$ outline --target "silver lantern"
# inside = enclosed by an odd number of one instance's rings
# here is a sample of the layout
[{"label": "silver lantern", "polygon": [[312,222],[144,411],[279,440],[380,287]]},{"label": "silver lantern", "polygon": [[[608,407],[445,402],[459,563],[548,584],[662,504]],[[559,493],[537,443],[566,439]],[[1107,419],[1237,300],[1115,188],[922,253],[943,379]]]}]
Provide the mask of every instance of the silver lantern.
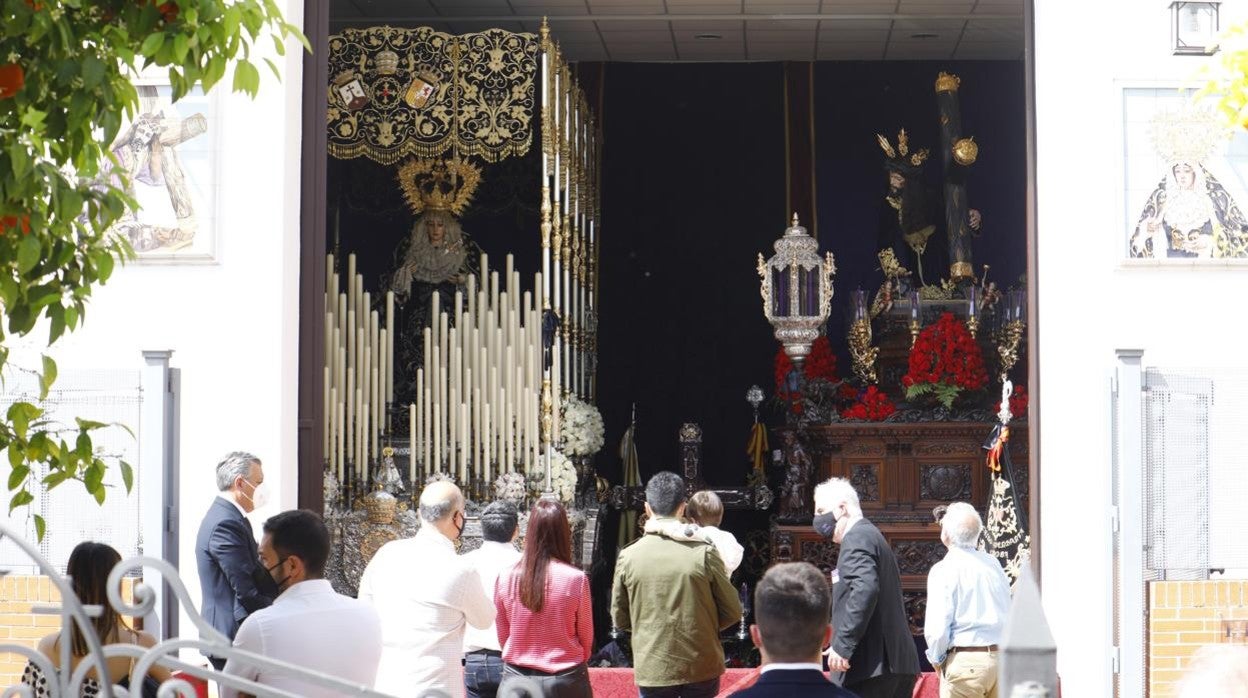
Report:
[{"label": "silver lantern", "polygon": [[761,280],[761,291],[765,317],[773,325],[775,337],[783,346],[786,353],[797,367],[802,365],[828,316],[833,293],[832,278],[836,271],[833,254],[829,251],[822,259],[818,253],[818,241],[810,236],[805,228],[800,226],[795,212],[791,225],[774,244],[775,255],[766,261],[760,253],[757,267]]}]

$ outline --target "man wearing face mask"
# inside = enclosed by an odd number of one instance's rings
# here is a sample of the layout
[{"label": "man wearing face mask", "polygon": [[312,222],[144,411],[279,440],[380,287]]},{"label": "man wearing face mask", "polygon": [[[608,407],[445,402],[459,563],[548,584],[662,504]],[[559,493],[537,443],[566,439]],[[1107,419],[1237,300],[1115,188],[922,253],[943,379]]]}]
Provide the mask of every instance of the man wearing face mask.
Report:
[{"label": "man wearing face mask", "polygon": [[893,551],[879,529],[863,517],[857,494],[850,483],[842,478],[832,478],[816,487],[814,494],[815,510],[814,525],[818,533],[840,543],[836,570],[832,574],[832,621],[834,635],[826,656],[834,680],[862,698],[910,698],[920,667],[904,607],[899,571]]},{"label": "man wearing face mask", "polygon": [[465,626],[486,630],[494,623],[496,610],[493,599],[485,594],[478,572],[456,554],[454,542],[461,536],[465,523],[465,500],[459,488],[449,481],[436,481],[424,487],[419,500],[420,529],[413,538],[389,542],[378,550],[362,574],[358,596],[375,607],[382,618],[382,654],[375,687],[378,691],[404,698],[418,698],[435,689],[453,698],[464,698],[465,690],[462,662]]},{"label": "man wearing face mask", "polygon": [[[263,484],[264,476],[260,460],[252,454],[240,451],[228,454],[216,466],[216,480],[219,493],[203,519],[198,533],[195,550],[202,595],[202,615],[213,627],[232,640],[242,622],[252,613],[269,606],[278,592],[272,578],[258,566],[258,550],[252,527],[245,515],[267,503],[267,490]],[[209,660],[218,671],[225,666],[225,659],[208,655]]]},{"label": "man wearing face mask", "polygon": [[[336,593],[323,577],[330,550],[330,535],[321,518],[311,511],[297,510],[280,513],[264,522],[264,535],[259,547],[259,560],[281,592],[272,605],[249,616],[240,627],[234,641],[235,647],[272,659],[302,666],[357,684],[371,687],[375,679],[381,652],[381,622],[377,612],[370,604]],[[341,695],[344,691],[306,683],[286,674],[248,664],[246,660],[236,657],[229,660],[224,670],[226,674],[245,678],[271,688],[283,690],[307,698],[326,698]],[[222,685],[221,698],[234,698],[243,694],[232,688]]]}]

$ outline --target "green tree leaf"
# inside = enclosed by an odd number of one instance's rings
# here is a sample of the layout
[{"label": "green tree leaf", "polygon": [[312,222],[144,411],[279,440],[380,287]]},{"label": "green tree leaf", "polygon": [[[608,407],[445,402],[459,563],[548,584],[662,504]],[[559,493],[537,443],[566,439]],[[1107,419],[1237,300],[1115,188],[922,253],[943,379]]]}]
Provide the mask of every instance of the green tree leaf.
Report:
[{"label": "green tree leaf", "polygon": [[10,500],[9,511],[10,515],[17,508],[33,502],[33,495],[28,491],[24,489],[17,492]]},{"label": "green tree leaf", "polygon": [[34,269],[40,258],[41,250],[41,242],[39,238],[32,236],[25,236],[19,246],[17,255],[18,271],[22,274],[26,274]]},{"label": "green tree leaf", "polygon": [[53,359],[45,355],[42,357],[43,371],[40,377],[40,382],[41,390],[40,401],[45,400],[50,389],[57,377],[57,365]]},{"label": "green tree leaf", "polygon": [[42,542],[46,533],[46,523],[43,517],[34,513],[33,518],[38,542]]},{"label": "green tree leaf", "polygon": [[132,491],[134,474],[132,466],[124,461],[119,461],[119,465],[125,489],[128,495]]}]

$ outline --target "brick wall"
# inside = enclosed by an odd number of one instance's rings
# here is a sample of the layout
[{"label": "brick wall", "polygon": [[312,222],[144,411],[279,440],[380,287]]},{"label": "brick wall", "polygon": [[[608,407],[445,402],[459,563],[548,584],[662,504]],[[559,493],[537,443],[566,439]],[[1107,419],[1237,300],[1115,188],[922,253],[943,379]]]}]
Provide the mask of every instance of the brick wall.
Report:
[{"label": "brick wall", "polygon": [[[32,603],[55,603],[60,601],[59,594],[46,577],[10,575],[0,578],[0,643],[21,645],[34,648],[40,638],[56,631],[60,625],[59,615],[31,614]],[[19,681],[26,662],[24,657],[10,653],[0,653],[0,687],[12,686]]]},{"label": "brick wall", "polygon": [[[39,603],[59,603],[60,595],[47,577],[10,575],[0,578],[0,644],[17,644],[33,648],[37,646],[39,639],[57,631],[60,626],[60,616],[55,614],[36,614],[31,612],[32,606]],[[27,661],[25,657],[17,654],[0,652],[0,691],[19,682]],[[123,598],[130,599],[133,579],[127,577],[123,582]],[[127,619],[133,627],[133,619]]]},{"label": "brick wall", "polygon": [[1193,653],[1203,645],[1231,641],[1225,635],[1223,621],[1248,620],[1248,581],[1231,581],[1179,582],[1154,582],[1149,585],[1150,606],[1149,629],[1149,698],[1169,698],[1175,694],[1175,684],[1182,675]]}]

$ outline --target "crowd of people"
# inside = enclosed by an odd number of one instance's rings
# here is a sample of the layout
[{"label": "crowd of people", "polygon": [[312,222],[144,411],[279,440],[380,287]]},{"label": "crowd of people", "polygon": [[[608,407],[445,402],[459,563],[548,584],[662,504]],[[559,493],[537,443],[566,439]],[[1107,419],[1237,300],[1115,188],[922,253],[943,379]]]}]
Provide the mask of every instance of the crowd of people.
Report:
[{"label": "crowd of people", "polygon": [[[550,698],[592,697],[588,661],[593,653],[594,629],[589,578],[573,563],[571,530],[564,506],[542,498],[530,510],[522,549],[517,549],[520,513],[510,502],[492,502],[481,514],[482,546],[462,556],[455,549],[467,521],[464,496],[449,480],[429,484],[419,498],[420,529],[414,537],[390,542],[377,551],[360,579],[358,599],[336,593],[324,576],[332,540],[320,516],[307,510],[286,511],[266,520],[258,545],[247,517],[266,498],[262,463],[255,456],[240,452],[228,454],[215,469],[219,494],[201,523],[195,551],[202,589],[202,615],[217,633],[243,652],[207,653],[207,660],[223,674],[309,698],[342,695],[348,688],[371,688],[390,695],[493,698],[515,681]],[[839,545],[837,567],[828,574],[805,562],[774,564],[756,585],[750,634],[763,665],[752,685],[733,694],[745,698],[910,698],[921,666],[904,608],[898,564],[884,534],[863,515],[856,491],[845,479],[832,478],[814,489],[814,529]],[[718,694],[725,664],[720,632],[742,619],[741,601],[729,580],[744,551],[732,534],[719,528],[724,506],[710,490],[686,496],[685,482],[673,472],[660,472],[646,484],[644,536],[618,552],[609,608],[614,627],[631,632],[634,678],[640,698],[708,698]],[[924,633],[927,659],[939,673],[941,698],[998,696],[998,651],[1010,605],[1010,582],[994,558],[977,549],[983,523],[970,503],[954,503],[941,518],[941,537],[948,554],[930,570]],[[101,643],[154,646],[154,637],[133,630],[107,605],[106,580],[121,556],[106,544],[83,542],[72,552],[67,570],[79,600],[105,608],[92,622]],[[30,662],[22,679],[36,697],[50,695],[44,665],[60,669],[66,655],[74,669],[90,654],[84,635],[74,627],[66,654],[58,632],[41,640],[37,648],[48,662]],[[82,695],[96,695],[103,680],[126,687],[135,660],[117,655],[91,671]],[[1206,683],[1188,682],[1198,690],[1243,677],[1216,673],[1226,662],[1212,658]],[[156,664],[137,693],[151,696],[170,673]],[[290,668],[305,667],[338,679],[338,687],[308,681]],[[247,695],[222,681],[221,697]]]}]

